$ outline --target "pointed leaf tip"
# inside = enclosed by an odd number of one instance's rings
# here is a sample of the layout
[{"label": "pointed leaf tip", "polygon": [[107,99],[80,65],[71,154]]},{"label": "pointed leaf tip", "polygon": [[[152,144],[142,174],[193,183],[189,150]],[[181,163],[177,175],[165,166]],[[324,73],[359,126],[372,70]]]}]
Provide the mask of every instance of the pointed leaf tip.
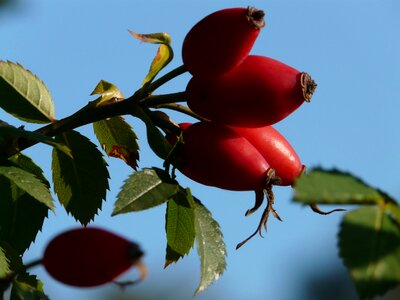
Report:
[{"label": "pointed leaf tip", "polygon": [[43,82],[34,74],[19,64],[10,62],[0,61],[0,107],[9,113],[24,121],[35,123],[48,123],[54,121],[55,119],[54,105],[49,91]]},{"label": "pointed leaf tip", "polygon": [[134,37],[142,42],[149,43],[170,45],[171,41],[170,35],[168,33],[164,32],[148,34],[140,34],[130,30],[127,31]]},{"label": "pointed leaf tip", "polygon": [[173,50],[170,45],[171,43],[171,39],[169,34],[165,32],[148,34],[139,34],[133,31],[129,30],[130,34],[142,42],[156,44],[160,44],[160,45],[154,58],[149,69],[149,71],[144,80],[142,84],[142,87],[147,85],[151,83],[160,71],[171,62],[174,56]]},{"label": "pointed leaf tip", "polygon": [[199,285],[195,292],[195,295],[199,294],[217,280],[219,279],[226,269],[226,259],[227,253],[224,241],[223,240],[223,235],[217,222],[213,218],[209,210],[205,207],[202,204],[197,198],[194,202],[195,212],[195,226],[197,250],[201,263],[201,277]]},{"label": "pointed leaf tip", "polygon": [[167,203],[166,224],[167,245],[166,264],[169,264],[178,260],[182,257],[188,254],[193,246],[195,238],[194,217],[194,201],[189,191],[181,188],[175,195],[174,194]]},{"label": "pointed leaf tip", "polygon": [[156,168],[147,168],[134,173],[126,180],[117,197],[112,215],[145,210],[165,203],[169,199],[178,192],[178,184],[163,170]]},{"label": "pointed leaf tip", "polygon": [[138,166],[139,156],[139,146],[137,141],[138,139],[131,127],[122,117],[118,116],[93,123],[93,128],[97,139],[108,156],[119,158],[123,160],[127,164],[136,170]]},{"label": "pointed leaf tip", "polygon": [[376,189],[368,185],[352,174],[334,169],[335,170],[324,170],[319,168],[312,170],[307,174],[301,176],[295,183],[295,188],[294,201],[306,204],[377,204],[385,202],[385,197]]}]

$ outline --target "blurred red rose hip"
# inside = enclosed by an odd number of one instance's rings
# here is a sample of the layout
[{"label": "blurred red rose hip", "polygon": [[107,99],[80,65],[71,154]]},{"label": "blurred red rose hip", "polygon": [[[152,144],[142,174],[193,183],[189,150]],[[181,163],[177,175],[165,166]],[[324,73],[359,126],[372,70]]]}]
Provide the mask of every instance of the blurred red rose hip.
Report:
[{"label": "blurred red rose hip", "polygon": [[46,247],[42,262],[48,273],[57,280],[68,285],[80,287],[89,287],[101,285],[110,282],[133,266],[144,255],[138,245],[108,231],[102,229],[101,228],[80,228],[67,231],[55,237]]}]

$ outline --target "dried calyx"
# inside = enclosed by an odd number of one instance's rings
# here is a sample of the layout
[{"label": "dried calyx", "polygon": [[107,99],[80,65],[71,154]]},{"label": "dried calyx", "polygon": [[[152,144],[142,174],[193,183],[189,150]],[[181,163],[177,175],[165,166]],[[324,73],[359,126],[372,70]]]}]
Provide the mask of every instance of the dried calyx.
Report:
[{"label": "dried calyx", "polygon": [[265,22],[264,18],[265,14],[263,10],[260,10],[253,7],[248,7],[247,10],[247,16],[249,21],[255,28],[260,29],[264,27],[265,26]]},{"label": "dried calyx", "polygon": [[264,194],[267,200],[267,206],[264,211],[261,217],[258,225],[256,231],[243,241],[236,245],[236,249],[238,249],[246,243],[253,237],[258,234],[262,237],[262,229],[267,230],[267,222],[270,214],[272,213],[273,216],[280,221],[282,220],[276,211],[273,206],[274,202],[274,195],[272,189],[273,185],[279,184],[281,180],[279,177],[275,176],[275,172],[274,169],[270,169],[267,178],[264,190],[255,192],[256,195],[254,208],[249,209],[244,216],[248,216],[257,210],[262,204],[264,200]]},{"label": "dried calyx", "polygon": [[308,73],[304,72],[302,73],[301,74],[301,79],[300,77],[303,94],[304,99],[306,102],[310,102],[313,94],[317,86],[316,82],[314,81]]}]

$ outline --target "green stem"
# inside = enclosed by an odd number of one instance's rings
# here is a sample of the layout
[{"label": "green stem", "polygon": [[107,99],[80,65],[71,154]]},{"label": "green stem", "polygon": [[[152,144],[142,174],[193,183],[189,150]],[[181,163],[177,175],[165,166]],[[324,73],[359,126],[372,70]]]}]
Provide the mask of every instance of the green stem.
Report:
[{"label": "green stem", "polygon": [[[159,87],[170,80],[186,72],[185,66],[180,66],[161,77],[148,86],[146,90],[140,89],[130,97],[123,100],[116,99],[120,101],[110,101],[99,104],[95,101],[90,102],[84,107],[72,115],[60,120],[54,122],[38,129],[35,132],[51,137],[70,130],[98,121],[112,117],[122,115],[132,114],[138,106],[143,104],[144,107],[156,106],[160,104],[165,105],[165,103],[178,102],[183,102],[185,97],[184,92],[175,93],[166,95],[150,95],[152,91],[156,90]],[[18,142],[18,152],[16,149],[7,154],[9,157],[17,153],[38,143],[37,141],[21,138]]]},{"label": "green stem", "polygon": [[155,106],[157,108],[163,108],[172,110],[177,111],[181,113],[185,114],[201,121],[208,121],[208,120],[196,114],[191,110],[187,107],[182,105],[173,103],[168,103],[170,104],[163,104]]},{"label": "green stem", "polygon": [[156,107],[160,105],[178,102],[185,102],[186,100],[186,93],[184,92],[179,92],[175,93],[162,95],[152,95],[141,100],[140,103],[142,107],[148,108],[152,107]]},{"label": "green stem", "polygon": [[34,267],[42,264],[42,259],[38,259],[33,261],[32,261],[26,264],[25,265],[25,270],[27,270]]},{"label": "green stem", "polygon": [[[99,104],[95,101],[90,102],[84,107],[70,116],[37,129],[35,132],[52,137],[59,134],[91,123],[109,118],[114,116],[132,114],[138,106],[142,96],[137,92],[132,96],[123,100],[106,102]],[[21,151],[38,143],[39,142],[21,138],[18,142],[18,150]],[[16,150],[8,155],[11,156],[17,153]],[[153,97],[151,95],[147,98]]]},{"label": "green stem", "polygon": [[149,93],[151,93],[161,86],[167,82],[184,73],[187,72],[186,67],[183,65],[180,66],[169,72],[158,79],[154,81],[150,84],[146,90]]},{"label": "green stem", "polygon": [[174,123],[162,117],[158,114],[155,112],[147,110],[146,112],[149,117],[154,124],[156,126],[160,128],[166,133],[171,132],[177,135],[181,134],[181,130],[179,126],[178,126]]}]

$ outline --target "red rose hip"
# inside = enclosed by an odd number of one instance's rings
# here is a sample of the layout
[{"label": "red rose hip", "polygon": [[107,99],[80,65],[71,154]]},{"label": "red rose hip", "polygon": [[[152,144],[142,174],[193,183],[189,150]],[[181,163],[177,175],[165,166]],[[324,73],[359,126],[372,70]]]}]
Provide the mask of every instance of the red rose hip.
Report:
[{"label": "red rose hip", "polygon": [[210,80],[200,78],[195,76],[190,80],[186,89],[188,106],[197,114],[212,121],[240,127],[259,127],[271,125],[285,118],[295,110],[305,101],[309,101],[316,87],[315,83],[307,73],[301,72],[283,63],[268,57],[253,55],[249,55],[243,62],[232,71],[221,77]]},{"label": "red rose hip", "polygon": [[139,261],[143,254],[138,245],[110,232],[97,228],[92,228],[80,228],[67,231],[54,238],[47,246],[44,254],[42,262],[45,268],[50,275],[59,281],[66,284],[79,287],[89,287],[101,285],[112,281]]},{"label": "red rose hip", "polygon": [[275,170],[275,174],[280,180],[279,185],[292,185],[295,179],[302,174],[304,167],[301,162],[299,157],[293,148],[283,135],[282,135],[275,129],[271,126],[265,126],[267,127],[251,128],[231,127],[237,132],[248,140],[263,156],[270,165]]},{"label": "red rose hip", "polygon": [[264,11],[250,7],[248,8],[230,8],[217,11],[207,16],[196,24],[188,33],[184,40],[182,48],[182,57],[184,65],[192,75],[207,78],[219,76],[229,71],[241,63],[248,55],[261,29],[265,25],[264,18]]},{"label": "red rose hip", "polygon": [[246,139],[230,128],[222,125],[209,122],[198,122],[188,127],[183,130],[183,143],[180,154],[179,167],[182,173],[195,181],[206,185],[218,187],[223,189],[240,191],[249,190],[263,190],[269,177],[271,169],[268,163],[254,146]]}]

